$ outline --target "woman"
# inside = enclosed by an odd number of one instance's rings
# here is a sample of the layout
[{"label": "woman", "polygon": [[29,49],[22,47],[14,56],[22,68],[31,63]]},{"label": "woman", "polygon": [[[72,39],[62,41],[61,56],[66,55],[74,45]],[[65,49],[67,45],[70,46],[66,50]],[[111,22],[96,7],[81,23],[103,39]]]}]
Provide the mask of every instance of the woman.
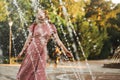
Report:
[{"label": "woman", "polygon": [[18,80],[46,80],[45,68],[46,64],[47,46],[46,46],[48,41],[52,36],[56,42],[65,52],[68,57],[72,57],[72,54],[68,51],[60,40],[57,33],[55,26],[53,24],[49,23],[46,15],[45,11],[44,11],[40,9],[39,9],[37,14],[36,17],[36,22],[31,25],[29,29],[29,34],[24,46],[21,52],[19,53],[18,58],[21,57],[22,54],[25,53],[25,57],[18,72],[17,77]]}]

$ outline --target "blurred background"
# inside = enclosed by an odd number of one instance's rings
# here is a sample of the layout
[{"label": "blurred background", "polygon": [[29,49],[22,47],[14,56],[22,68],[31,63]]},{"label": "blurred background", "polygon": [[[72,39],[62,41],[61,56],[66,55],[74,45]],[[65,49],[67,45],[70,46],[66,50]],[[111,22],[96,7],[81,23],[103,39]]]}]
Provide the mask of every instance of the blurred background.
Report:
[{"label": "blurred background", "polygon": [[[55,24],[56,27],[61,40],[64,44],[72,53],[76,61],[88,59],[86,60],[96,60],[116,58],[118,59],[120,56],[120,48],[119,50],[120,44],[120,4],[115,2],[111,0],[0,0],[0,63],[9,64],[7,63],[13,64],[21,62],[22,59],[19,60],[15,58],[18,55],[22,48],[28,34],[28,28],[31,23],[34,22],[36,11],[38,7],[43,9],[46,10],[47,14],[49,17],[51,22]],[[53,58],[54,60],[53,54],[55,50],[56,46],[56,45],[52,39],[51,39],[48,45],[48,49],[49,53],[48,54],[52,60]]]}]

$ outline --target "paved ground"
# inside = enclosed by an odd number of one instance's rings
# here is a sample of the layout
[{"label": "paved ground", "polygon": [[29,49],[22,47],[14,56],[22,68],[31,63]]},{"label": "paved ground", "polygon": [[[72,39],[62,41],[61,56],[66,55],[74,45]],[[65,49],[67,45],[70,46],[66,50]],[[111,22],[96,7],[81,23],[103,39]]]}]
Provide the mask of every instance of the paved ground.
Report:
[{"label": "paved ground", "polygon": [[[88,63],[84,62],[64,62],[64,63],[62,62],[57,65],[57,68],[54,67],[54,64],[52,64],[48,65],[46,69],[47,75],[47,80],[120,80],[120,69],[112,68],[104,68],[103,65],[110,62],[108,61],[110,60],[101,60],[97,61],[88,61]],[[16,80],[16,75],[18,70],[20,66],[19,64],[12,65],[6,64],[0,64],[0,80]]]}]

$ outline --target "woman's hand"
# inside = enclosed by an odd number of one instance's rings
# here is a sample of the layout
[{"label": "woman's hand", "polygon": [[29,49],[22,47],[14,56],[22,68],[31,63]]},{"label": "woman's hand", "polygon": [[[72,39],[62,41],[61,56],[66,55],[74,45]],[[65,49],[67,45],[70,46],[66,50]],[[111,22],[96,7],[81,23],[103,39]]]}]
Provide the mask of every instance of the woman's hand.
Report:
[{"label": "woman's hand", "polygon": [[66,52],[66,56],[70,58],[71,57],[73,57],[72,53],[68,51]]},{"label": "woman's hand", "polygon": [[74,59],[72,54],[69,50],[68,52],[67,50],[66,55],[69,59],[71,61],[75,60]]},{"label": "woman's hand", "polygon": [[72,53],[69,51],[67,49],[62,42],[59,37],[57,33],[55,33],[54,32],[53,37],[57,44],[63,51],[69,59],[69,60],[73,61],[74,59]]}]

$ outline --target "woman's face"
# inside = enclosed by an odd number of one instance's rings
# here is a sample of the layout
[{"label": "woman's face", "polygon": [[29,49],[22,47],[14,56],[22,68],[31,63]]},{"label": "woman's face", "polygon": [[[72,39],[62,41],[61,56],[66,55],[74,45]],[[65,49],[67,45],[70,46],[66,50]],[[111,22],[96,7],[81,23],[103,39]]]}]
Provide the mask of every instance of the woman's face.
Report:
[{"label": "woman's face", "polygon": [[45,14],[43,10],[39,9],[36,17],[39,19],[45,19]]}]

